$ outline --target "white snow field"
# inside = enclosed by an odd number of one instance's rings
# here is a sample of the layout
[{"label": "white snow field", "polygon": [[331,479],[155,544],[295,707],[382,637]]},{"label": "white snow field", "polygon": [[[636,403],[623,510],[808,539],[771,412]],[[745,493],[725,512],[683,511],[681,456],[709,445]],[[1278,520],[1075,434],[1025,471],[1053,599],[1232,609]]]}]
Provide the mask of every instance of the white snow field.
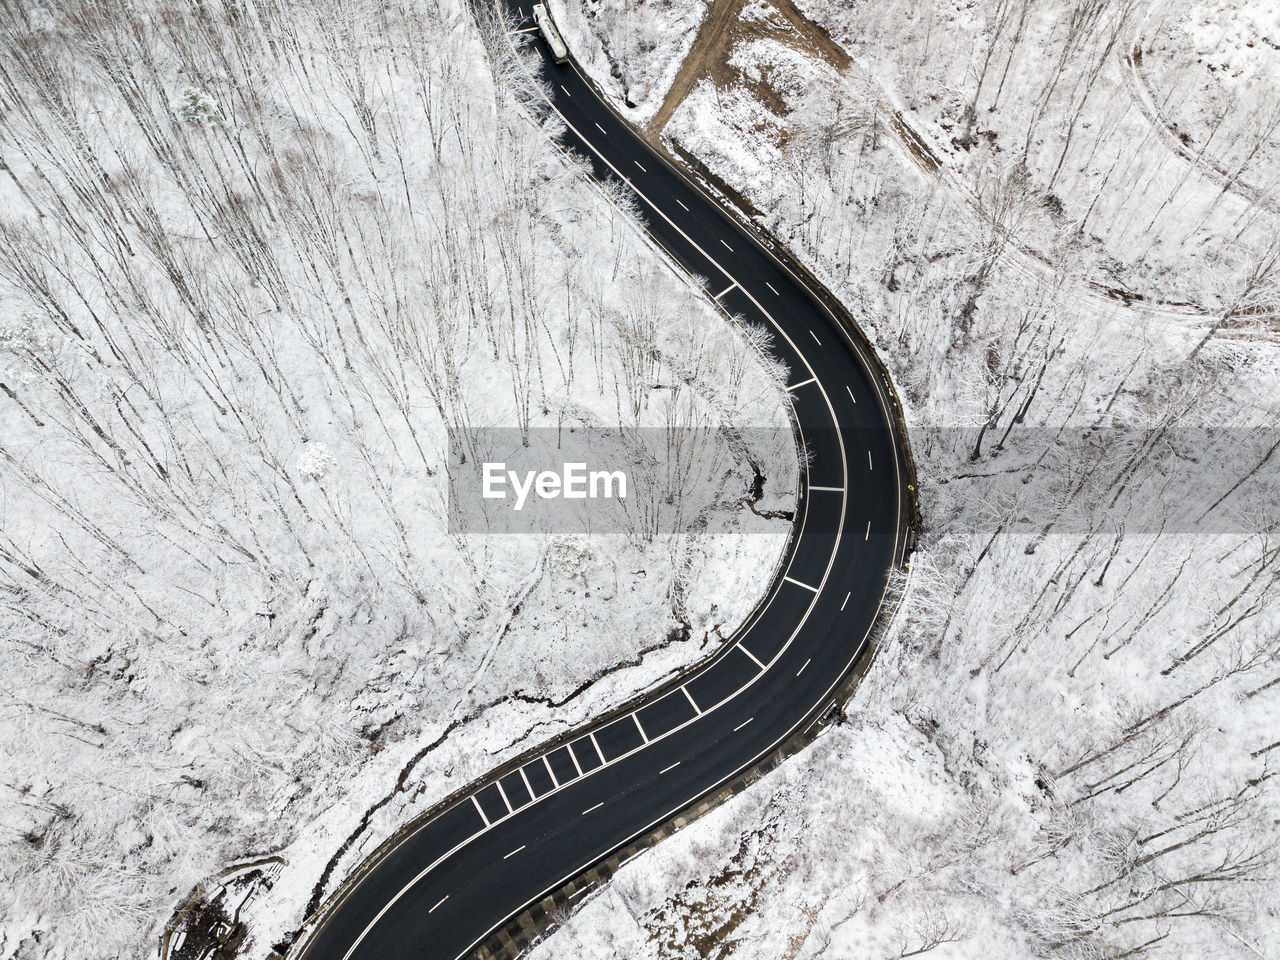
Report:
[{"label": "white snow field", "polygon": [[[766,478],[762,508],[794,504],[798,469],[782,382],[754,339],[658,259],[634,218],[553,146],[514,63],[488,60],[474,19],[453,0],[290,0],[191,4],[104,2],[7,4],[0,14],[0,801],[0,958],[153,957],[163,922],[199,881],[252,854],[283,857],[276,885],[244,906],[253,931],[242,955],[261,958],[378,843],[415,814],[510,756],[616,704],[713,650],[762,596],[790,530],[749,510],[755,464]],[[489,536],[448,532],[445,497],[446,440],[488,427],[663,426],[770,427],[778,443],[735,447],[717,509],[731,532],[715,536]]]}]

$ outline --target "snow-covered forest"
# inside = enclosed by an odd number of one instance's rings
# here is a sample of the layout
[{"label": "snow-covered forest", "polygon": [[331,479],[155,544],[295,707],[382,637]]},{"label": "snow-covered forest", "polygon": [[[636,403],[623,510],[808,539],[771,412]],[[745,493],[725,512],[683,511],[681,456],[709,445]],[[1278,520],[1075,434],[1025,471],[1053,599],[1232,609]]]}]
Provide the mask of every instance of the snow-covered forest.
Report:
[{"label": "snow-covered forest", "polygon": [[[791,443],[753,449],[751,436],[791,436],[780,371],[762,357],[759,336],[739,327],[651,250],[625,202],[607,195],[551,143],[521,67],[463,6],[446,0],[224,0],[202,4],[80,0],[0,5],[0,958],[154,956],[160,926],[198,881],[249,855],[280,854],[279,882],[256,903],[250,955],[263,956],[395,827],[520,749],[546,739],[706,654],[747,614],[769,580],[790,528],[750,510],[758,468],[767,504],[783,510],[794,497],[798,462]],[[773,431],[724,431],[733,469],[717,503],[732,534],[700,538],[665,529],[630,537],[451,535],[446,527],[445,468],[449,439],[475,437],[478,427],[677,426],[773,427]]]},{"label": "snow-covered forest", "polygon": [[[1280,938],[1277,897],[1280,737],[1280,433],[1280,135],[1280,28],[1274,4],[1115,0],[850,2],[715,0],[701,22],[728,16],[716,60],[705,57],[682,79],[690,91],[650,136],[696,161],[712,185],[738,197],[844,301],[890,363],[906,400],[920,472],[924,528],[900,622],[835,729],[737,799],[625,867],[608,889],[564,921],[534,956],[799,958],[936,957],[1275,957]],[[633,18],[595,17],[591,0],[578,4],[585,49],[631,50],[652,21],[639,2]],[[602,88],[620,96],[618,75],[597,73]]]}]

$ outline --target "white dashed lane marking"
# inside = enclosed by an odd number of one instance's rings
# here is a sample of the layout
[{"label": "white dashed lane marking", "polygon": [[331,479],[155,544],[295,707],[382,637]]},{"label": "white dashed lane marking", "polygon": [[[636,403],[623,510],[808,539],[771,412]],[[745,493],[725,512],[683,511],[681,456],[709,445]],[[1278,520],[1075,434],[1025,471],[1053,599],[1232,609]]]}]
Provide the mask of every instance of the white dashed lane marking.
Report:
[{"label": "white dashed lane marking", "polygon": [[588,814],[602,807],[605,803],[601,802],[593,806],[583,811],[582,810],[582,815]]},{"label": "white dashed lane marking", "polygon": [[428,913],[432,913],[446,901],[449,899],[449,895],[447,895],[444,897],[428,910]]},{"label": "white dashed lane marking", "polygon": [[639,163],[639,161],[633,160],[633,162],[637,168],[638,168],[643,172],[647,172],[646,168],[642,167],[644,166]]},{"label": "white dashed lane marking", "polygon": [[737,732],[750,723],[753,718],[748,718],[748,719],[734,728],[733,732]]},{"label": "white dashed lane marking", "polygon": [[[635,189],[637,196],[656,212],[660,215],[667,219],[679,234],[704,256],[711,260],[714,265],[719,266],[719,264],[712,258],[678,226],[666,216],[657,205],[640,191]],[[621,174],[613,165],[600,151],[566,120],[565,123],[572,132],[587,148],[600,157],[604,164],[610,168],[615,174],[621,177],[626,182],[628,186],[632,186],[630,180]],[[370,925],[366,928],[343,960],[347,960],[359,945],[366,935],[381,918],[410,888],[413,884],[411,884],[403,889],[387,904]],[[485,830],[480,831],[476,836],[478,836],[488,831],[495,824],[504,821],[507,817],[499,817],[498,820],[491,822],[479,804],[476,794],[472,794],[470,798],[475,806],[485,824]],[[549,756],[543,753],[541,759],[555,790],[563,786],[559,780],[549,761]],[[705,713],[696,702],[687,688],[683,686],[680,689],[699,718]],[[579,776],[585,776],[571,744],[568,747],[568,751]],[[794,584],[802,587],[816,594],[819,592],[819,588],[813,587],[789,577],[783,578]],[[425,876],[439,864],[444,859],[442,856],[441,860],[427,867],[414,879],[413,883],[415,883],[424,876]],[[790,340],[785,331],[780,328],[774,318],[761,308],[765,315],[766,319],[770,321],[790,343]],[[527,845],[521,845],[504,856],[503,859],[509,859],[525,849]],[[660,770],[660,774],[665,774],[681,764],[679,760]],[[528,777],[524,775],[524,770],[521,768],[521,773],[529,789],[530,796],[535,796],[532,788],[528,781]],[[766,285],[775,296],[780,296],[779,291],[766,281]],[[607,137],[609,133],[598,123],[594,123],[601,134]],[[689,207],[677,198],[674,198],[686,212],[691,212]],[[693,723],[694,719],[684,721],[677,729],[685,727]],[[448,899],[447,895],[430,910],[434,910]],[[733,252],[733,248],[723,240],[720,240],[721,244],[725,246],[730,252]],[[809,332],[815,341],[821,347],[821,343],[811,329]],[[750,718],[734,729],[739,730],[752,720]],[[576,896],[590,888],[584,886],[572,896]],[[638,850],[622,862],[625,863],[629,860],[638,855]],[[856,398],[853,397],[851,389],[845,387],[851,398],[856,404]],[[467,840],[455,847],[455,851],[471,841]],[[806,660],[805,664],[801,668],[801,672],[809,666],[810,661]],[[828,398],[820,383],[819,388],[822,392],[824,399]],[[567,97],[569,93],[563,85],[559,85]],[[713,705],[711,709],[714,709],[726,701],[722,701]],[[809,725],[810,729],[820,718],[816,718]],[[792,644],[788,641],[784,646],[784,650]],[[676,732],[673,730],[659,736],[665,737],[669,733]],[[506,800],[505,791],[503,791],[504,800]],[[828,409],[830,409],[830,402],[828,399]],[[574,779],[572,777],[566,782],[570,782]],[[636,721],[638,727],[639,725],[638,717]],[[561,113],[561,120],[565,119]],[[509,800],[506,804],[510,807]],[[554,103],[551,109],[555,109]],[[841,446],[843,454],[843,442]],[[757,658],[752,655],[753,660]],[[743,650],[750,655],[750,652]],[[641,165],[640,169],[645,169]],[[753,303],[755,298],[751,298]],[[758,302],[755,306],[759,307]],[[752,685],[748,682],[747,686]],[[719,268],[723,271],[723,267]],[[834,555],[832,561],[834,563]],[[831,568],[829,564],[828,570]],[[597,751],[599,748],[597,743]],[[749,299],[751,294],[748,294]],[[642,727],[641,731],[643,735]]]},{"label": "white dashed lane marking", "polygon": [[800,676],[804,671],[807,667],[811,661],[811,658],[805,661],[805,662],[795,676]]},{"label": "white dashed lane marking", "polygon": [[852,392],[851,388],[846,383],[846,390],[852,402],[856,405],[857,401]]},{"label": "white dashed lane marking", "polygon": [[841,605],[840,610],[843,611],[847,603],[851,596],[851,592],[848,592]]},{"label": "white dashed lane marking", "polygon": [[765,284],[770,290],[772,292],[776,295],[780,295],[776,289],[768,282],[766,280]]}]

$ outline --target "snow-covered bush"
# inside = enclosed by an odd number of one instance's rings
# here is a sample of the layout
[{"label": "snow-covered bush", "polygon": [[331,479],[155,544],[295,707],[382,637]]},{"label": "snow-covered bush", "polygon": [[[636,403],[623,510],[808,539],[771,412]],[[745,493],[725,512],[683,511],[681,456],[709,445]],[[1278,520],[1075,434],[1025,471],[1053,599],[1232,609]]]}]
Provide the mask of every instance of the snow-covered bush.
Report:
[{"label": "snow-covered bush", "polygon": [[173,107],[180,120],[188,124],[214,129],[224,129],[228,126],[226,119],[223,115],[217,101],[207,93],[192,87],[185,87]]},{"label": "snow-covered bush", "polygon": [[305,446],[296,459],[296,468],[301,475],[308,479],[318,481],[322,480],[334,466],[334,458],[328,447],[321,443],[310,443]]}]

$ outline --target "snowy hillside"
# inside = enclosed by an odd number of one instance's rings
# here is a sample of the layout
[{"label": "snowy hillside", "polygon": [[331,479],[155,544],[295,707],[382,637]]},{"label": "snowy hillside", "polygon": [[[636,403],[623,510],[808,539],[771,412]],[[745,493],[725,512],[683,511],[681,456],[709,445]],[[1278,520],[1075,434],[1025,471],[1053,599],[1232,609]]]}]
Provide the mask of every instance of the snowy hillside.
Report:
[{"label": "snowy hillside", "polygon": [[[680,77],[689,90],[658,134],[717,188],[740,199],[838,294],[888,359],[908,402],[926,522],[905,615],[847,709],[847,723],[723,808],[629,865],[536,952],[537,959],[642,957],[1273,957],[1280,938],[1276,876],[1280,814],[1280,652],[1276,538],[1280,528],[1280,347],[1280,223],[1273,152],[1276,50],[1239,34],[1268,5],[1162,5],[1154,21],[1143,4],[982,2],[820,3],[741,2],[726,31],[695,42],[720,51]],[[1226,62],[1239,72],[1236,84],[1209,85]]]},{"label": "snowy hillside", "polygon": [[244,909],[256,918],[246,955],[263,956],[396,826],[519,750],[550,737],[705,655],[747,615],[769,581],[790,527],[752,512],[756,467],[774,509],[795,500],[795,446],[728,448],[727,536],[486,536],[448,532],[444,469],[450,436],[476,438],[479,428],[710,424],[791,436],[781,380],[754,340],[658,259],[635,222],[553,147],[511,64],[488,59],[475,20],[459,5],[431,0],[156,4],[8,4],[0,14],[0,799],[0,958],[153,956],[162,924],[198,881],[247,856],[276,852],[283,860],[275,886]]}]

